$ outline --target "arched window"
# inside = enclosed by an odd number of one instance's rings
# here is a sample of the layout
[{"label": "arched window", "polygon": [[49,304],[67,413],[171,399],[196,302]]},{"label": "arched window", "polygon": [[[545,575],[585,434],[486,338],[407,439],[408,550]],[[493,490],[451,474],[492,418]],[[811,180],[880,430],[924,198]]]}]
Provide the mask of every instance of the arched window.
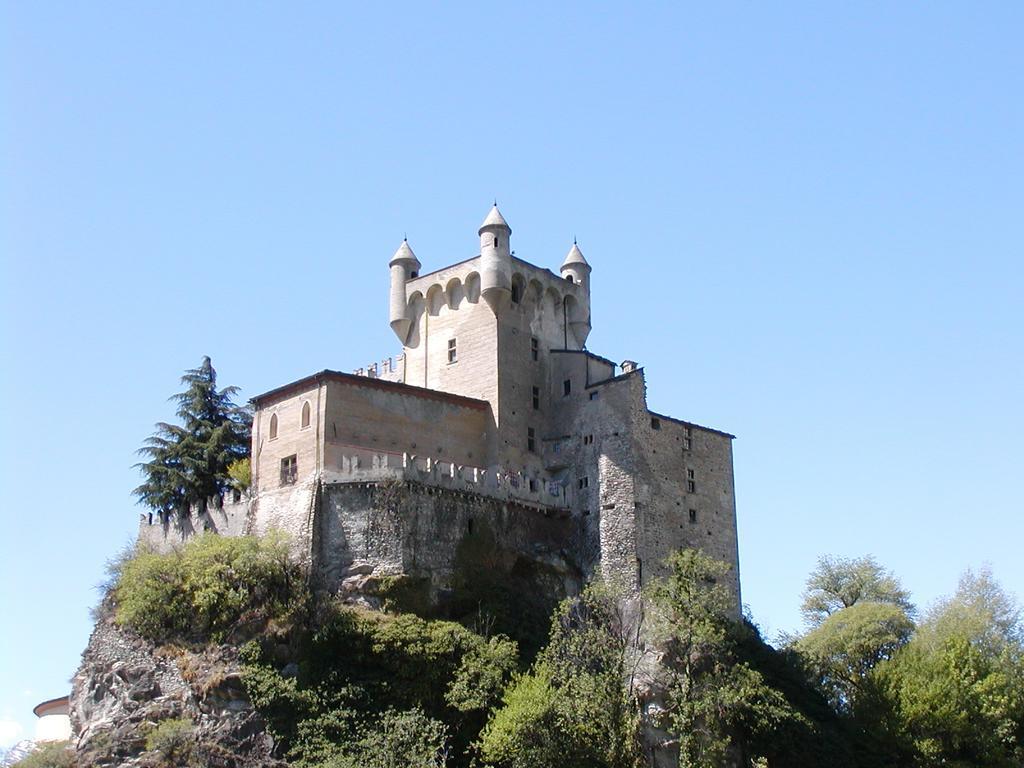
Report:
[{"label": "arched window", "polygon": [[308,400],[303,403],[301,414],[301,428],[309,427],[310,423],[310,404]]},{"label": "arched window", "polygon": [[276,412],[274,415],[273,413],[270,420],[269,437],[271,439],[276,439],[278,432],[278,420]]}]

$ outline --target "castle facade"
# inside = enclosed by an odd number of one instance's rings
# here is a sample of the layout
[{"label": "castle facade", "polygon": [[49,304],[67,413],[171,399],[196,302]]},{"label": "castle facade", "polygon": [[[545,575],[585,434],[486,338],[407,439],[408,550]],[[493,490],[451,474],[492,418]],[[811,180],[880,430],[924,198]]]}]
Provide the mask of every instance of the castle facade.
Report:
[{"label": "castle facade", "polygon": [[[598,574],[633,590],[661,572],[665,558],[675,549],[694,546],[732,565],[733,588],[739,601],[739,581],[731,434],[653,412],[647,406],[644,368],[628,360],[618,364],[585,348],[591,328],[591,268],[575,242],[556,273],[516,257],[511,250],[511,229],[495,205],[479,228],[479,255],[427,273],[404,240],[390,261],[389,321],[403,349],[399,356],[351,373],[325,370],[254,397],[251,498],[210,511],[208,519],[183,523],[233,533],[264,533],[277,527],[290,533],[298,551],[332,589],[367,574],[405,574],[427,579],[443,595],[460,542],[486,526],[506,550],[554,564],[555,571],[582,582]],[[190,530],[173,531],[144,523],[143,536],[160,543]]]}]

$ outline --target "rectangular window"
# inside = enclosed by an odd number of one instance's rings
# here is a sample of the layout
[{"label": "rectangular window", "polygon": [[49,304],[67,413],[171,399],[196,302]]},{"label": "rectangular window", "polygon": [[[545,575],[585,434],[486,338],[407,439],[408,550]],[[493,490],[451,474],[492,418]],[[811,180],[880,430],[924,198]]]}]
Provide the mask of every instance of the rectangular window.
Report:
[{"label": "rectangular window", "polygon": [[683,448],[684,451],[690,450],[692,447],[692,433],[691,428],[688,426],[684,427]]},{"label": "rectangular window", "polygon": [[571,394],[571,379],[566,379],[563,383],[563,396],[567,396]]},{"label": "rectangular window", "polygon": [[697,509],[689,509],[689,519],[690,523],[696,523],[697,517]]},{"label": "rectangular window", "polygon": [[294,484],[297,480],[297,455],[292,455],[281,459],[280,472],[280,481],[281,485]]},{"label": "rectangular window", "polygon": [[448,339],[448,362],[453,363],[457,361],[456,339]]},{"label": "rectangular window", "polygon": [[538,481],[533,478],[529,478],[529,490],[532,492],[537,492],[538,488]]},{"label": "rectangular window", "polygon": [[589,394],[589,399],[592,401],[598,399],[599,393],[598,391],[594,391]]},{"label": "rectangular window", "polygon": [[527,448],[529,452],[536,452],[535,431],[531,426],[528,430]]},{"label": "rectangular window", "polygon": [[687,491],[693,494],[696,490],[695,477],[695,471],[692,469],[686,469],[687,477]]},{"label": "rectangular window", "polygon": [[531,337],[531,355],[533,361],[538,361],[539,357],[539,340],[535,337]]},{"label": "rectangular window", "polygon": [[578,478],[578,489],[585,489],[589,487],[589,478],[585,476]]},{"label": "rectangular window", "polygon": [[651,428],[655,430],[660,430],[661,424],[660,419],[651,417]]},{"label": "rectangular window", "polygon": [[583,444],[585,445],[589,445],[593,444],[594,439],[594,435],[585,435],[583,438]]},{"label": "rectangular window", "polygon": [[540,400],[540,393],[538,387],[534,386],[532,389],[532,406],[534,410],[539,410]]}]

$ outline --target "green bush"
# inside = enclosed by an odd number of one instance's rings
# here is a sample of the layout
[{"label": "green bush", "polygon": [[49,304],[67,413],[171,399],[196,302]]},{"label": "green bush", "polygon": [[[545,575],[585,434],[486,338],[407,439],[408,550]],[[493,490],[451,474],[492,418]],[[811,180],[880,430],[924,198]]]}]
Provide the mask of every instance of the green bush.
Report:
[{"label": "green bush", "polygon": [[176,718],[160,721],[147,736],[145,744],[147,751],[155,752],[161,765],[176,766],[188,764],[193,756],[195,744],[194,727],[191,721],[186,718]]},{"label": "green bush", "polygon": [[[412,615],[393,616],[335,606],[323,611],[302,652],[297,676],[284,677],[256,641],[246,645],[241,655],[245,668],[244,680],[251,702],[268,723],[268,728],[289,759],[301,766],[317,766],[360,756],[353,745],[369,739],[399,737],[414,720],[427,733],[437,733],[432,723],[444,725],[447,743],[461,766],[468,751],[518,664],[517,644],[503,637],[484,638],[451,621],[427,621]],[[392,731],[380,731],[387,724]]]},{"label": "green bush", "polygon": [[327,762],[323,768],[443,768],[448,764],[447,729],[443,723],[428,717],[419,708],[406,711],[388,710],[363,733],[361,738],[347,747],[344,753]]},{"label": "green bush", "polygon": [[496,711],[481,736],[481,754],[488,763],[507,768],[626,768],[639,765],[638,736],[639,720],[634,698],[626,686],[629,630],[617,597],[598,585],[591,585],[580,597],[564,601],[553,618],[550,641],[529,673],[521,676],[507,689],[502,707]]},{"label": "green bush", "polygon": [[194,538],[179,551],[163,554],[141,551],[122,564],[118,580],[113,592],[117,621],[155,641],[180,640],[224,640],[236,630],[248,627],[258,628],[270,620],[283,618],[302,604],[305,586],[297,567],[289,561],[286,543],[281,537],[273,536],[265,538],[205,535]]},{"label": "green bush", "polygon": [[33,752],[18,762],[14,764],[14,768],[73,768],[77,765],[74,752],[70,750],[68,741],[46,742],[38,745]]}]

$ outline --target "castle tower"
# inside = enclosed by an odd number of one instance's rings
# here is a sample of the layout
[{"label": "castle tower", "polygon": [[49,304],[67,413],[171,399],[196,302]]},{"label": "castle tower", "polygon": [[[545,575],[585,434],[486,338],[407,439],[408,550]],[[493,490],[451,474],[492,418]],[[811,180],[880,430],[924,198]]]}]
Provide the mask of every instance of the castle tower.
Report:
[{"label": "castle tower", "polygon": [[493,313],[497,316],[501,310],[509,305],[511,296],[511,266],[510,243],[511,229],[495,204],[479,229],[481,264],[481,295],[490,307]]},{"label": "castle tower", "polygon": [[568,318],[569,327],[582,349],[591,330],[590,299],[590,280],[591,268],[574,239],[573,245],[560,267],[560,272],[563,278],[582,287],[581,302],[572,305]]},{"label": "castle tower", "polygon": [[390,324],[400,341],[404,344],[408,336],[413,319],[407,303],[405,285],[408,280],[417,277],[422,266],[405,239],[402,243],[389,262],[390,270],[390,287],[389,318]]}]

